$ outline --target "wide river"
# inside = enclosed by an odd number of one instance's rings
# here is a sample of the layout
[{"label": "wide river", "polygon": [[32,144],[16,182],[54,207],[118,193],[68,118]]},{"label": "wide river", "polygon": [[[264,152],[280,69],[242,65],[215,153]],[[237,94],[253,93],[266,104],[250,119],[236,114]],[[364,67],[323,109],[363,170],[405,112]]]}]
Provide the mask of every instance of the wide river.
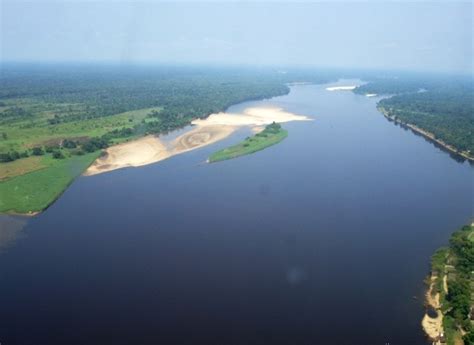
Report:
[{"label": "wide river", "polygon": [[326,91],[327,85],[300,85],[292,87],[289,95],[262,101],[244,103],[229,108],[230,113],[251,106],[279,106],[288,111],[312,117],[314,121],[283,124],[290,134],[282,143],[252,155],[214,164],[203,163],[210,153],[243,139],[249,132],[241,130],[224,141],[151,165],[80,178],[44,213],[29,219],[4,216],[0,217],[0,344],[261,344],[414,345],[427,343],[420,326],[423,311],[424,279],[429,272],[429,260],[435,249],[447,243],[450,233],[469,221],[473,213],[473,166],[454,159],[421,137],[386,120],[376,109],[377,99],[353,94],[349,91]]}]

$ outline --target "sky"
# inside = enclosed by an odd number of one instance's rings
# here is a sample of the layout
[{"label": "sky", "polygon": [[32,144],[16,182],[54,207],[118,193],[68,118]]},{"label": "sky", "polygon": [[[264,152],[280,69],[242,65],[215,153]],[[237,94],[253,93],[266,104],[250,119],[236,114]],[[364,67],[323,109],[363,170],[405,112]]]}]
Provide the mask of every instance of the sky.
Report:
[{"label": "sky", "polygon": [[173,2],[149,1],[119,2],[111,0],[95,1],[42,1],[0,0],[0,61],[82,62],[151,63],[231,65],[322,67],[373,69],[388,69],[472,73],[472,3],[448,1],[428,2],[337,1],[327,2],[214,2]]}]

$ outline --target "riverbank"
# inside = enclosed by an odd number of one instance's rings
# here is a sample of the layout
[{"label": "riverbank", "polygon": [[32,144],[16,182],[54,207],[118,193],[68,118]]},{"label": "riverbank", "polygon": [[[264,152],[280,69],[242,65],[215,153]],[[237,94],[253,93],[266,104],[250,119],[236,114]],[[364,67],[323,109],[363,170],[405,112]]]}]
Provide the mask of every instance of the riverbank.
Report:
[{"label": "riverbank", "polygon": [[[474,228],[473,224],[466,226],[452,234],[449,247],[438,249],[431,259],[431,274],[428,281],[428,287],[425,297],[426,312],[421,323],[423,329],[428,338],[435,344],[440,344],[444,343],[456,345],[469,344],[474,338],[474,327],[472,323],[474,303],[473,291],[474,247]],[[466,344],[465,339],[470,339]]]},{"label": "riverbank", "polygon": [[67,159],[60,159],[52,160],[50,165],[46,168],[38,170],[14,177],[0,183],[0,212],[15,215],[20,215],[33,216],[44,210],[62,195],[62,194],[74,180],[78,176],[94,162],[101,152],[95,152],[79,156],[74,156]]},{"label": "riverbank", "polygon": [[402,121],[394,116],[390,116],[385,108],[378,106],[377,109],[389,120],[401,125],[405,126],[410,129],[414,132],[421,135],[425,138],[439,145],[443,148],[452,153],[466,159],[471,162],[474,162],[474,158],[465,152],[459,151],[454,147],[435,137],[434,134],[424,130],[416,126]]},{"label": "riverbank", "polygon": [[273,123],[265,127],[265,129],[251,137],[246,138],[243,142],[216,152],[209,157],[208,162],[211,163],[235,158],[257,152],[274,145],[280,142],[286,138],[288,134],[287,130],[282,129],[280,124]]}]

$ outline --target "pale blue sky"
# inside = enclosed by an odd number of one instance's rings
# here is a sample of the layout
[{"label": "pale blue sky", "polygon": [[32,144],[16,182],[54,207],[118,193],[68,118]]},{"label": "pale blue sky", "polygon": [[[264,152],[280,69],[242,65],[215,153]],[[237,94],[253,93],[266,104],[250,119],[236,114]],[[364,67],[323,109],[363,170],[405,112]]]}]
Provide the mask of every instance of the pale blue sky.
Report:
[{"label": "pale blue sky", "polygon": [[1,61],[109,61],[131,63],[174,63],[271,65],[426,70],[449,72],[467,72],[472,70],[472,4],[447,2],[340,2],[294,3],[246,2],[220,3],[180,2],[176,3],[154,2],[80,1],[26,2],[15,0],[1,0]]}]

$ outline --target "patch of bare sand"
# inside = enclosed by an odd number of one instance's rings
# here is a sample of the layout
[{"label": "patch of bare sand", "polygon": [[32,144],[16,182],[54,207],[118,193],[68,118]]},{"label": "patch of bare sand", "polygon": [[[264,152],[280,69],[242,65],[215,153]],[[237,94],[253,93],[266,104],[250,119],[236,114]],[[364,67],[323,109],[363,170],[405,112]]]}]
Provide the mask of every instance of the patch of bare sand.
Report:
[{"label": "patch of bare sand", "polygon": [[199,119],[192,122],[194,124],[199,126],[218,125],[241,126],[264,126],[274,122],[281,123],[293,121],[306,121],[310,120],[308,117],[287,112],[281,108],[275,107],[253,107],[245,109],[242,113],[224,113],[212,114],[205,119]]},{"label": "patch of bare sand", "polygon": [[348,86],[339,86],[327,87],[326,90],[331,91],[349,91],[353,90],[358,86],[352,85]]},{"label": "patch of bare sand", "polygon": [[105,154],[97,159],[86,171],[83,175],[93,175],[127,167],[137,167],[153,163],[170,157],[168,150],[164,144],[155,136],[147,136],[142,138],[107,148]]},{"label": "patch of bare sand", "polygon": [[440,293],[432,294],[433,287],[436,281],[437,277],[433,276],[432,275],[429,289],[426,293],[426,303],[430,306],[437,311],[437,318],[431,318],[426,312],[422,320],[422,326],[425,332],[430,339],[434,341],[438,341],[440,336],[443,332],[443,315],[440,309]]},{"label": "patch of bare sand", "polygon": [[238,128],[234,126],[222,125],[207,125],[205,126],[199,126],[181,135],[169,144],[169,151],[171,155],[175,155],[202,147],[221,140],[227,137]]}]

